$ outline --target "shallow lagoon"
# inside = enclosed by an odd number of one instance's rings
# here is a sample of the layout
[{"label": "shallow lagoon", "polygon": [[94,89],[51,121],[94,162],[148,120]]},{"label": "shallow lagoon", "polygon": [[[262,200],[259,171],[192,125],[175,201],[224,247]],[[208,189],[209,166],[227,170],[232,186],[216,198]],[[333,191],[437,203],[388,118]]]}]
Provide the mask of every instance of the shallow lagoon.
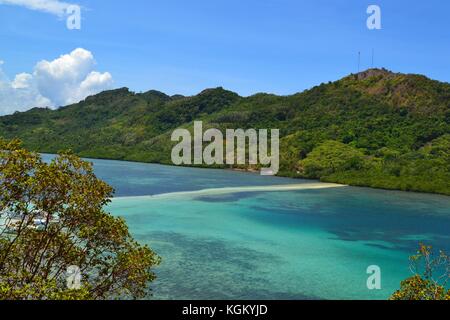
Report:
[{"label": "shallow lagoon", "polygon": [[[152,286],[154,298],[159,299],[385,299],[398,288],[400,281],[409,276],[408,256],[414,253],[420,240],[450,252],[450,197],[349,187],[317,189],[308,188],[310,181],[287,179],[231,171],[168,167],[156,165],[102,160],[93,160],[97,175],[115,187],[117,197],[108,208],[114,214],[124,217],[137,240],[148,244],[163,257],[163,263],[156,271],[159,278]],[[366,286],[368,265],[379,265],[382,271],[382,290],[370,291]],[[284,185],[297,185],[305,183],[304,190],[276,191],[255,191],[244,187]],[[239,192],[228,190],[217,192],[219,188],[238,188]],[[214,192],[189,192],[214,188]],[[156,197],[139,196],[162,195]]]}]

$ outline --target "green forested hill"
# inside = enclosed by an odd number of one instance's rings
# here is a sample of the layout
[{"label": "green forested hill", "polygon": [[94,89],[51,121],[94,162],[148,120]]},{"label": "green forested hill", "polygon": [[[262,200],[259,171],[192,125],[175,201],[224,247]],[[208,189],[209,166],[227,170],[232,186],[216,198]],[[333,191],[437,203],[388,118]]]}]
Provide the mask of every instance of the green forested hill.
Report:
[{"label": "green forested hill", "polygon": [[434,81],[420,75],[395,74],[385,70],[373,69],[359,74],[346,77],[338,81],[320,85],[304,92],[289,96],[278,96],[262,93],[247,97],[241,97],[234,93],[220,88],[206,90],[193,97],[169,96],[157,91],[135,94],[125,88],[104,92],[88,98],[82,102],[55,110],[37,109],[0,118],[0,135],[6,138],[18,137],[23,140],[26,147],[41,152],[54,153],[61,150],[71,149],[81,156],[88,157],[164,163],[170,164],[170,156],[173,143],[169,141],[172,130],[179,127],[191,127],[194,120],[203,120],[206,126],[222,129],[231,128],[279,128],[281,132],[281,175],[296,177],[319,178],[324,181],[383,188],[440,193],[450,195],[450,84]]}]

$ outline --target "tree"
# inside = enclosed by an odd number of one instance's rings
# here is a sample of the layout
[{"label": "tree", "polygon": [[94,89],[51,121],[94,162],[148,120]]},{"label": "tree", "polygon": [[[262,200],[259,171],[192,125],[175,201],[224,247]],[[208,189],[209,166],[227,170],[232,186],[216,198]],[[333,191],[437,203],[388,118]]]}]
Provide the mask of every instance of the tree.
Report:
[{"label": "tree", "polygon": [[310,153],[308,155],[306,159],[300,161],[299,166],[305,177],[312,178],[320,178],[340,171],[361,169],[364,163],[364,153],[358,149],[340,142],[330,140],[321,144]]},{"label": "tree", "polygon": [[410,268],[414,276],[405,280],[401,284],[401,288],[391,296],[390,300],[450,300],[450,290],[447,290],[447,285],[450,278],[450,258],[445,252],[441,251],[437,254],[433,251],[432,247],[421,244],[419,249],[416,255],[410,257]]},{"label": "tree", "polygon": [[[160,259],[149,247],[138,244],[132,237],[124,220],[112,216],[104,210],[113,194],[113,189],[94,175],[92,165],[69,153],[62,153],[49,163],[43,162],[40,155],[25,150],[17,140],[7,141],[0,139],[0,299],[104,299],[127,298],[135,299],[145,297],[148,293],[148,284],[156,278],[151,268],[159,264]],[[80,284],[70,289],[67,285],[67,270],[76,265],[81,275]]]}]

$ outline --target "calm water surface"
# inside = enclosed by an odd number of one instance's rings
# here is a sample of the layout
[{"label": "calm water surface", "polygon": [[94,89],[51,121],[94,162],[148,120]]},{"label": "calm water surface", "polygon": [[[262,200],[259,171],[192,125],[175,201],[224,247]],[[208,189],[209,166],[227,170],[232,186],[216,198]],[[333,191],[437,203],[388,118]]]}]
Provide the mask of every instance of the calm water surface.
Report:
[{"label": "calm water surface", "polygon": [[[125,217],[134,237],[140,242],[149,244],[163,259],[162,265],[156,269],[158,279],[151,287],[155,299],[386,299],[397,289],[401,280],[409,276],[408,257],[414,253],[420,241],[450,251],[450,197],[349,187],[328,189],[273,192],[245,192],[207,195],[171,193],[216,188],[258,186],[309,183],[310,181],[288,179],[221,170],[195,169],[92,159],[96,174],[115,188],[117,197],[107,209],[115,215]],[[382,271],[382,290],[370,291],[366,285],[367,277],[366,270],[369,265],[379,265]],[[169,194],[162,197],[138,197],[159,194]]]}]

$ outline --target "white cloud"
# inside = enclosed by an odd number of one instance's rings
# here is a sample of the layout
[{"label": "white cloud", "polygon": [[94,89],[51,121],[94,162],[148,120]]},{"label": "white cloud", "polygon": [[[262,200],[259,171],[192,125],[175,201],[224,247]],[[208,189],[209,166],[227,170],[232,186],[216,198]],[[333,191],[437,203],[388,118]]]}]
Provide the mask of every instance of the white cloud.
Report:
[{"label": "white cloud", "polygon": [[34,86],[31,86],[25,89],[17,89],[13,87],[13,82],[9,82],[7,77],[0,68],[0,115],[8,114],[12,113],[16,111],[23,111],[32,107],[44,107],[52,105],[51,101],[40,94]]},{"label": "white cloud", "polygon": [[33,78],[31,74],[26,73],[23,73],[16,75],[15,80],[12,82],[11,87],[14,89],[25,89],[30,87],[30,84]]},{"label": "white cloud", "polygon": [[72,4],[64,2],[57,0],[0,0],[0,4],[15,5],[24,7],[33,10],[49,13],[56,15],[60,17],[64,16],[68,7],[72,5]]},{"label": "white cloud", "polygon": [[91,52],[81,48],[77,48],[69,54],[63,55],[52,61],[45,60],[38,62],[31,73],[21,73],[16,75],[14,81],[9,81],[8,77],[2,72],[0,63],[0,114],[7,114],[16,111],[23,111],[35,107],[56,107],[70,104],[78,102],[89,96],[111,88],[113,83],[112,75],[108,72],[103,73],[93,70],[96,64],[93,56]]},{"label": "white cloud", "polygon": [[[95,63],[92,53],[83,49],[79,48],[50,62],[45,60],[38,63],[35,68],[33,76],[37,83],[39,91],[57,105],[64,105],[76,102],[84,98],[89,95],[99,92],[112,85],[112,76],[108,73],[101,74],[93,70]],[[93,78],[92,73],[99,74]]]},{"label": "white cloud", "polygon": [[78,94],[74,98],[73,103],[85,98],[86,97],[94,94],[104,90],[105,85],[112,86],[112,76],[109,72],[101,73],[94,71],[92,71],[80,85],[78,89]]}]

